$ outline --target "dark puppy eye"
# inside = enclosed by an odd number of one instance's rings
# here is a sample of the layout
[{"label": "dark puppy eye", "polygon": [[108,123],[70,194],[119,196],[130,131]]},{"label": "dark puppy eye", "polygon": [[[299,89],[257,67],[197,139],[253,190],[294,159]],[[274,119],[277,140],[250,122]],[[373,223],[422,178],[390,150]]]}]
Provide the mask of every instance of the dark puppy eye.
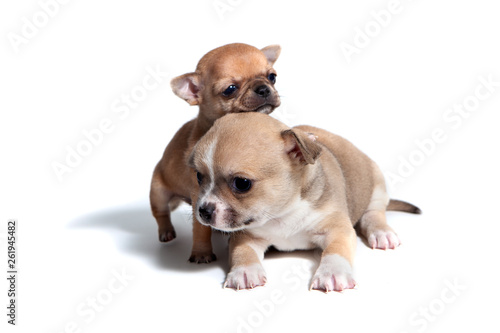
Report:
[{"label": "dark puppy eye", "polygon": [[270,73],[268,76],[268,80],[273,84],[275,84],[277,75],[273,73]]},{"label": "dark puppy eye", "polygon": [[203,175],[199,172],[196,173],[197,180],[199,185],[201,185],[201,184],[203,180]]},{"label": "dark puppy eye", "polygon": [[237,177],[233,179],[232,186],[234,190],[240,193],[244,193],[249,191],[251,189],[252,185],[252,181],[248,179],[244,178]]},{"label": "dark puppy eye", "polygon": [[237,89],[236,85],[230,85],[228,88],[221,93],[225,96],[228,97],[234,93]]}]

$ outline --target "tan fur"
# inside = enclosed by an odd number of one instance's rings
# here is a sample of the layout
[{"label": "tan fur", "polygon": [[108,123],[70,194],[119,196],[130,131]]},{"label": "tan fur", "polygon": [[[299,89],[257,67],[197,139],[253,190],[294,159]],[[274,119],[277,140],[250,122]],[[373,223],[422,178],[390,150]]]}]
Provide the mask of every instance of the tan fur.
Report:
[{"label": "tan fur", "polygon": [[[199,112],[197,118],[185,124],[174,136],[166,148],[162,158],[155,168],[152,179],[150,197],[152,212],[157,221],[160,241],[165,242],[175,238],[175,231],[170,218],[170,212],[181,200],[191,204],[192,192],[197,190],[196,178],[192,170],[186,166],[193,147],[210,128],[214,121],[228,113],[253,111],[270,113],[281,103],[273,83],[268,80],[269,73],[276,73],[272,67],[280,52],[280,47],[276,45],[269,46],[261,50],[247,44],[229,44],[211,51],[200,60],[195,72],[185,74],[175,78],[170,82],[174,93],[192,105],[199,105]],[[215,259],[211,244],[211,228],[200,225],[195,219],[193,230],[193,248],[190,262],[209,262]],[[233,96],[227,97],[222,94],[229,85],[237,85],[238,89]],[[269,96],[258,95],[256,89],[263,86],[268,87]]]},{"label": "tan fur", "polygon": [[[370,200],[374,185],[371,167],[371,160],[351,143],[343,138],[325,130],[309,126],[297,126],[295,129],[313,133],[318,137],[317,141],[323,145],[334,155],[340,166],[346,185],[346,192],[349,210],[349,215],[354,224],[359,220]],[[332,165],[330,162],[325,168],[325,172],[328,174]]]},{"label": "tan fur", "polygon": [[[351,267],[355,251],[356,235],[353,226],[359,223],[362,234],[379,248],[397,246],[394,234],[385,219],[385,211],[389,203],[382,174],[376,164],[347,140],[321,129],[309,126],[300,126],[290,129],[280,122],[268,116],[253,113],[229,115],[218,120],[206,135],[196,145],[190,158],[190,164],[202,177],[200,188],[203,198],[196,193],[192,195],[193,214],[202,224],[226,231],[235,231],[231,237],[230,246],[231,270],[224,285],[235,289],[250,288],[265,284],[265,276],[260,262],[266,249],[272,245],[282,250],[321,248],[323,253],[320,265],[313,279],[311,288],[327,291],[355,287]],[[237,179],[251,181],[251,188],[243,192],[233,187]],[[214,207],[213,212],[207,215],[205,207]]]}]

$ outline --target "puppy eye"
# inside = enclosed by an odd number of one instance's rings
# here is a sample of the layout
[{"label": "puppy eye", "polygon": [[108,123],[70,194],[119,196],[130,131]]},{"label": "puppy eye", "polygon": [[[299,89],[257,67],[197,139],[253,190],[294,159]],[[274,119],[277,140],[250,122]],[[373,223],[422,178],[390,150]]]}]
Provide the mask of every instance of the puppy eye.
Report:
[{"label": "puppy eye", "polygon": [[201,185],[201,184],[203,180],[203,175],[199,172],[197,172],[196,175],[198,184]]},{"label": "puppy eye", "polygon": [[221,93],[225,96],[228,97],[234,93],[237,90],[237,86],[235,85],[230,85],[226,90]]},{"label": "puppy eye", "polygon": [[240,193],[244,193],[249,191],[251,189],[252,185],[252,181],[248,179],[244,178],[237,177],[233,179],[232,186],[234,190]]},{"label": "puppy eye", "polygon": [[268,80],[273,84],[275,84],[277,75],[273,73],[270,73],[268,76]]}]

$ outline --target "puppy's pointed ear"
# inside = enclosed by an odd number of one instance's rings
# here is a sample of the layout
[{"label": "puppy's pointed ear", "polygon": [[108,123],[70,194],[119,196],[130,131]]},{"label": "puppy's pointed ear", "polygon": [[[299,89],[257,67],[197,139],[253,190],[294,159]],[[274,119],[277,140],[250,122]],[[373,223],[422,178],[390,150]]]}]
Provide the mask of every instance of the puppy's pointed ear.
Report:
[{"label": "puppy's pointed ear", "polygon": [[267,59],[270,65],[273,65],[278,58],[280,54],[281,50],[281,47],[278,45],[272,45],[265,47],[260,50],[263,52]]},{"label": "puppy's pointed ear", "polygon": [[200,104],[201,100],[201,96],[199,93],[201,89],[200,76],[196,73],[189,73],[176,77],[171,80],[171,86],[174,93],[181,98],[187,101],[191,105],[196,105]]},{"label": "puppy's pointed ear", "polygon": [[289,129],[282,132],[281,131],[281,135],[284,140],[285,144],[285,151],[289,156],[291,160],[303,165],[310,164],[314,164],[318,157],[320,156],[322,148],[315,140],[315,136],[298,130]]}]

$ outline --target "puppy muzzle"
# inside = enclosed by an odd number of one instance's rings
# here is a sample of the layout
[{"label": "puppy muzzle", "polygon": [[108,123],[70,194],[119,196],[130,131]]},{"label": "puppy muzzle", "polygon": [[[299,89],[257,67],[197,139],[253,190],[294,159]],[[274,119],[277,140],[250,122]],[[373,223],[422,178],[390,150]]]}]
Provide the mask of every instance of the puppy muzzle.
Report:
[{"label": "puppy muzzle", "polygon": [[280,105],[280,99],[278,94],[274,87],[264,80],[258,79],[251,83],[247,88],[245,92],[242,96],[240,102],[241,103],[242,111],[251,112],[258,112],[268,114],[272,112],[276,108]]},{"label": "puppy muzzle", "polygon": [[200,218],[205,224],[212,225],[215,219],[215,206],[213,203],[209,203],[203,205],[199,207],[198,212],[198,214]]}]

